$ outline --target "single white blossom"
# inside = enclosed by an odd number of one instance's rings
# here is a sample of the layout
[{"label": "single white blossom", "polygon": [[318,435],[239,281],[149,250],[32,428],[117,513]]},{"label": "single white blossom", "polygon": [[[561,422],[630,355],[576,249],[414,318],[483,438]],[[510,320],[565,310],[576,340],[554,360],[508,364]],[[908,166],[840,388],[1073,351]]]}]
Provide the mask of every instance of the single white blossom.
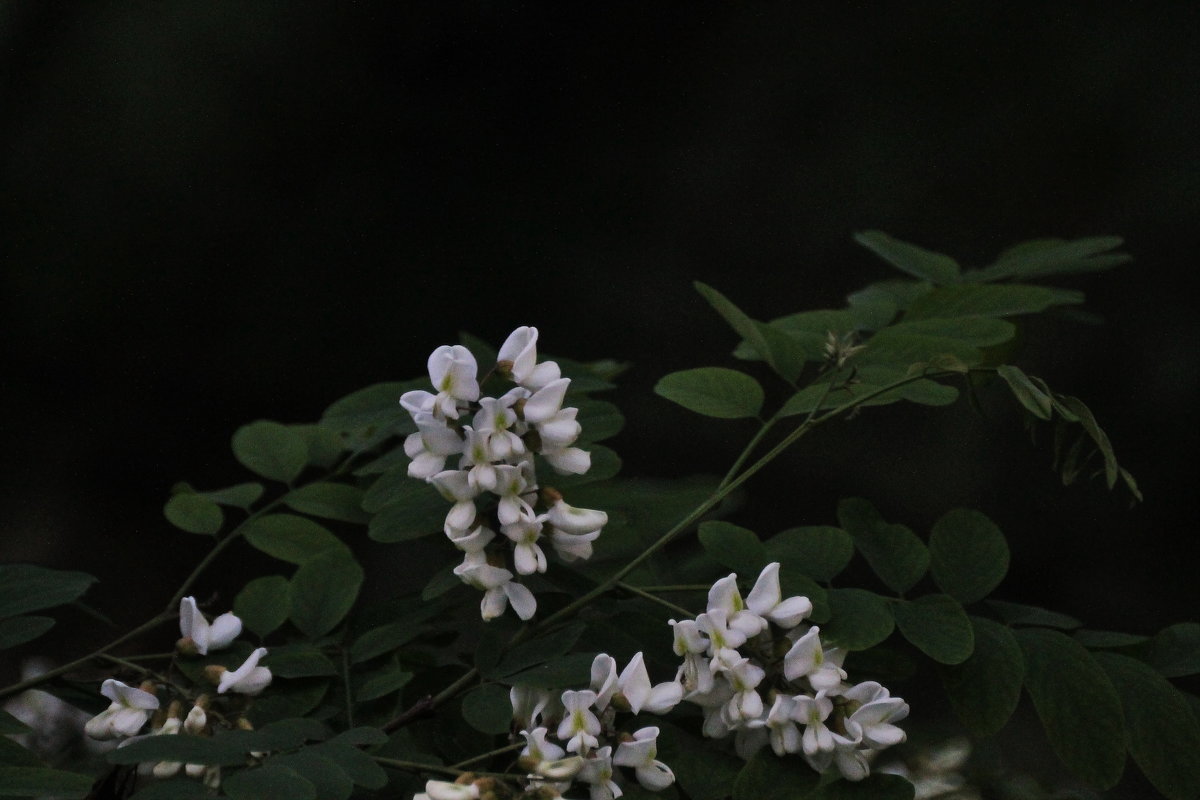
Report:
[{"label": "single white blossom", "polygon": [[517,614],[522,620],[530,620],[536,611],[536,599],[528,588],[513,581],[513,574],[508,570],[487,564],[463,564],[454,569],[454,573],[464,582],[485,592],[484,597],[481,602],[481,615],[484,620],[493,619],[501,615],[510,603]]},{"label": "single white blossom", "polygon": [[780,567],[779,562],[772,562],[763,569],[753,588],[745,600],[746,607],[755,614],[770,620],[785,629],[793,628],[813,611],[812,602],[807,597],[797,596],[783,599],[778,575]]},{"label": "single white blossom", "polygon": [[805,676],[814,690],[833,690],[848,676],[842,666],[845,656],[845,651],[835,647],[825,652],[819,637],[819,626],[813,626],[809,631],[797,639],[784,657],[784,675],[791,682]]},{"label": "single white blossom", "polygon": [[619,766],[633,767],[639,783],[645,788],[651,791],[661,791],[673,783],[675,779],[672,771],[667,765],[656,759],[658,728],[653,726],[640,729],[633,733],[633,741],[622,742],[618,747],[612,763]]},{"label": "single white blossom", "polygon": [[480,388],[476,379],[477,365],[475,358],[466,347],[459,345],[444,345],[434,350],[427,363],[431,383],[438,392],[433,401],[434,412],[439,413],[444,417],[457,419],[459,415],[459,405],[478,400],[480,395]]},{"label": "single white blossom", "polygon": [[253,696],[258,694],[272,682],[272,673],[268,668],[258,666],[259,661],[268,654],[268,649],[260,647],[253,651],[244,663],[235,670],[222,672],[217,690],[220,695],[230,691],[235,693]]},{"label": "single white blossom", "polygon": [[537,389],[559,378],[560,372],[558,365],[552,361],[537,364],[536,344],[538,336],[538,328],[523,326],[514,330],[508,337],[498,352],[498,362],[503,372],[507,372],[515,383],[529,389]]},{"label": "single white blossom", "polygon": [[231,644],[242,631],[242,621],[231,612],[220,615],[210,624],[199,610],[193,596],[180,599],[180,626],[182,638],[192,640],[197,653],[207,655],[210,649],[215,650],[224,648]]},{"label": "single white blossom", "polygon": [[601,732],[602,728],[599,720],[590,708],[597,699],[596,692],[588,690],[578,691],[567,690],[563,692],[561,697],[564,708],[564,716],[557,730],[557,738],[567,742],[566,751],[583,755],[599,745],[597,737]]},{"label": "single white blossom", "polygon": [[612,800],[621,796],[623,792],[613,779],[613,772],[612,749],[610,745],[598,749],[585,759],[583,766],[578,774],[578,779],[591,785],[589,789],[591,800]]},{"label": "single white blossom", "polygon": [[111,739],[131,737],[138,733],[150,717],[150,712],[159,708],[159,702],[156,696],[146,691],[128,686],[114,679],[106,679],[101,686],[101,693],[112,701],[110,707],[87,722],[85,726],[85,733],[93,739]]}]

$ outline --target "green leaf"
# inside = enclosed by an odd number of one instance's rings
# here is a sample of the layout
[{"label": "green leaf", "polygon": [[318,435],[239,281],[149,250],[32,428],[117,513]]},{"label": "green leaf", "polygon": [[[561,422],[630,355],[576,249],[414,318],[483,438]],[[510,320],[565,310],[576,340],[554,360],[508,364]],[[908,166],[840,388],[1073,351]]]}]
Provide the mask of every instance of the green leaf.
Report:
[{"label": "green leaf", "polygon": [[863,498],[846,498],[839,502],[838,517],[842,527],[850,534],[856,547],[884,583],[890,588],[901,593],[908,591],[925,575],[930,563],[930,555],[923,542],[906,526],[886,523],[872,504]]},{"label": "green leaf", "polygon": [[1053,238],[1028,241],[1005,250],[990,267],[968,272],[963,278],[973,281],[994,281],[1013,277],[1020,278],[1034,278],[1058,274],[1071,274],[1104,270],[1129,262],[1132,258],[1125,254],[1108,252],[1122,246],[1123,240],[1119,237],[1092,237],[1075,240],[1066,240]]},{"label": "green leaf", "polygon": [[962,339],[931,335],[914,331],[920,323],[890,325],[868,340],[865,350],[854,356],[849,363],[862,367],[866,365],[883,365],[893,369],[886,377],[891,380],[903,378],[911,365],[919,363],[926,364],[945,356],[951,356],[967,366],[982,364],[983,358],[980,349]]},{"label": "green leaf", "polygon": [[1084,647],[1060,632],[1043,629],[1021,629],[1014,632],[1026,661],[1025,683],[1054,752],[1077,776],[1099,789],[1113,788],[1119,780],[1124,767],[1126,743],[1121,704],[1111,681]]},{"label": "green leaf", "polygon": [[1072,630],[1081,627],[1082,623],[1078,620],[1067,615],[1037,607],[997,600],[989,599],[986,604],[1005,622],[1011,625],[1031,625],[1048,627],[1066,630]]},{"label": "green leaf", "polygon": [[809,617],[809,621],[816,624],[822,624],[830,618],[830,609],[827,590],[818,584],[811,578],[796,571],[785,571],[782,567],[779,574],[782,596],[786,598],[793,596],[803,596],[809,598],[813,605],[813,610]]},{"label": "green leaf", "polygon": [[394,543],[414,539],[442,532],[445,515],[449,509],[447,502],[431,485],[409,478],[403,489],[398,487],[390,502],[371,519],[368,536],[377,542]]},{"label": "green leaf", "polygon": [[972,626],[966,614],[957,600],[946,595],[927,595],[910,602],[904,601],[894,605],[892,609],[897,627],[908,641],[937,662],[950,665],[962,663],[971,655],[974,645]]},{"label": "green leaf", "polygon": [[849,386],[837,387],[827,392],[823,384],[809,386],[799,391],[786,402],[780,414],[784,416],[793,416],[810,413],[820,400],[819,410],[834,409],[858,400],[861,407],[880,406],[905,401],[922,405],[941,406],[953,403],[958,397],[958,389],[927,379],[919,379],[885,391],[887,387],[903,376],[895,373],[870,375],[869,371],[877,367],[868,366],[860,381]]},{"label": "green leaf", "polygon": [[610,402],[585,397],[569,398],[569,405],[578,408],[577,419],[582,428],[578,442],[587,443],[600,441],[615,436],[624,428],[625,420],[618,407]]},{"label": "green leaf", "polygon": [[718,748],[711,740],[698,738],[666,720],[655,720],[661,732],[658,742],[658,758],[671,767],[675,774],[680,787],[691,800],[721,800],[730,796],[743,767],[743,762],[730,752]]},{"label": "green leaf", "polygon": [[1010,554],[1003,532],[985,515],[975,510],[957,509],[947,513],[936,522],[931,532],[929,547],[931,572],[936,583],[947,593],[963,603],[972,603],[984,598],[1001,582],[1008,570]]},{"label": "green leaf", "polygon": [[1087,630],[1078,630],[1073,633],[1073,638],[1085,647],[1093,649],[1121,648],[1143,643],[1149,641],[1149,637],[1140,635],[1109,631]]},{"label": "green leaf", "polygon": [[322,469],[328,469],[338,462],[346,450],[346,443],[338,433],[329,428],[313,424],[292,424],[287,427],[298,434],[305,444],[307,453],[307,464]]},{"label": "green leaf", "polygon": [[1200,624],[1192,622],[1172,625],[1164,629],[1152,638],[1146,648],[1143,659],[1167,678],[1181,677],[1200,673]]},{"label": "green leaf", "polygon": [[952,258],[894,238],[880,231],[871,230],[858,233],[854,237],[855,241],[900,270],[914,276],[939,285],[957,283],[960,278],[960,268],[957,262]]},{"label": "green leaf", "polygon": [[238,428],[232,439],[232,448],[236,459],[248,469],[257,474],[270,479],[286,483],[297,477],[306,465],[308,456],[306,444],[299,434],[280,423],[262,420]]},{"label": "green leaf", "polygon": [[392,694],[405,686],[412,679],[413,674],[405,671],[395,664],[390,664],[368,675],[354,693],[357,702],[368,702]]},{"label": "green leaf", "polygon": [[288,618],[291,604],[290,585],[287,579],[278,575],[257,578],[249,582],[236,597],[233,604],[233,611],[242,620],[245,627],[259,636],[264,637],[280,627]]},{"label": "green leaf", "polygon": [[147,736],[131,742],[106,754],[107,761],[112,764],[137,764],[142,762],[175,761],[198,764],[231,766],[244,763],[252,746],[244,736],[226,734],[212,737],[181,735]]},{"label": "green leaf", "polygon": [[874,773],[867,776],[864,780],[855,782],[839,780],[822,787],[815,793],[808,796],[809,800],[913,800],[916,787],[905,778],[898,775]]},{"label": "green leaf", "polygon": [[273,756],[269,759],[268,766],[286,767],[314,785],[319,800],[347,800],[353,792],[354,784],[350,777],[333,761],[315,752],[313,748],[307,748],[297,752]]},{"label": "green leaf", "polygon": [[[1104,459],[1106,482],[1109,489],[1114,487],[1120,472],[1114,452],[1106,433],[1100,428],[1091,411],[1082,401],[1074,397],[1060,395],[1054,399],[1055,407],[1061,410],[1065,409],[1075,416],[1094,443]],[[1135,490],[1135,495],[1140,500],[1140,495]]]},{"label": "green leaf", "polygon": [[414,430],[409,415],[399,404],[399,396],[410,390],[423,388],[428,389],[428,377],[404,382],[391,382],[375,384],[356,391],[331,404],[323,413],[319,425],[337,433],[348,434],[366,439],[362,444],[406,430]]},{"label": "green leaf", "polygon": [[41,636],[54,626],[55,622],[53,618],[41,616],[23,616],[0,620],[0,650],[8,649],[31,641]]},{"label": "green leaf", "polygon": [[718,291],[700,282],[694,282],[693,286],[730,326],[737,333],[748,342],[753,350],[774,369],[779,370],[773,351],[758,322],[747,315]]},{"label": "green leaf", "polygon": [[352,664],[357,664],[394,650],[414,639],[423,632],[423,627],[407,622],[400,621],[386,624],[365,632],[354,641],[350,649],[350,659]]},{"label": "green leaf", "polygon": [[263,662],[263,666],[270,668],[274,676],[287,679],[328,676],[337,674],[337,668],[330,658],[318,649],[305,645],[297,646],[273,647]]},{"label": "green leaf", "polygon": [[190,533],[211,535],[217,533],[222,527],[224,520],[223,512],[217,503],[203,494],[181,493],[171,497],[164,506],[163,513],[167,520],[176,527]]},{"label": "green leaf", "polygon": [[382,745],[388,741],[388,736],[381,729],[365,726],[361,726],[337,734],[330,742],[353,746],[368,745]]},{"label": "green leaf", "polygon": [[848,650],[865,650],[887,639],[894,629],[895,622],[890,605],[880,596],[865,590],[854,588],[839,588],[828,590],[828,600],[831,612],[831,619],[822,629],[822,638]]},{"label": "green leaf", "polygon": [[481,670],[485,677],[500,677],[509,676],[540,664],[550,662],[568,652],[579,639],[586,627],[583,622],[574,622],[512,648],[498,663],[488,670]]},{"label": "green leaf", "polygon": [[1000,365],[997,369],[997,373],[1006,383],[1019,403],[1037,418],[1049,421],[1052,415],[1053,402],[1052,397],[1035,384],[1023,371],[1013,365]]},{"label": "green leaf", "polygon": [[349,556],[339,551],[328,551],[303,563],[291,580],[291,608],[290,619],[301,631],[311,638],[323,636],[335,628],[347,614],[355,602],[364,577],[363,569]]},{"label": "green leaf", "polygon": [[0,709],[0,736],[6,736],[16,734],[22,734],[30,732],[32,729],[24,723],[19,720],[6,710]]},{"label": "green leaf", "polygon": [[[31,751],[20,744],[16,741],[5,736],[0,738],[0,766],[15,767],[40,767],[44,766],[41,760]],[[103,706],[99,704],[98,708]]]},{"label": "green leaf", "polygon": [[828,581],[840,574],[850,561],[854,552],[853,540],[844,530],[830,526],[808,526],[784,530],[767,540],[764,544],[768,560],[781,562],[781,573],[794,570],[819,581]]},{"label": "green leaf", "polygon": [[851,309],[863,318],[863,327],[867,330],[879,330],[891,323],[899,311],[907,310],[917,298],[933,290],[933,286],[929,282],[895,279],[873,283],[847,296]]},{"label": "green leaf", "polygon": [[459,577],[453,573],[452,567],[435,571],[428,582],[423,588],[420,596],[423,601],[430,601],[464,585]]},{"label": "green leaf", "polygon": [[[130,797],[130,800],[206,800],[211,797],[207,790],[201,782],[184,774],[180,774],[174,778],[166,780],[159,780],[146,784]],[[132,776],[137,773],[128,773]]]},{"label": "green leaf", "polygon": [[590,669],[596,653],[570,653],[550,663],[543,664],[499,679],[502,683],[509,685],[529,686],[533,688],[558,689],[582,686],[590,682]]},{"label": "green leaf", "polygon": [[246,509],[253,505],[263,494],[264,488],[262,484],[255,482],[246,482],[225,488],[197,493],[221,505]]},{"label": "green leaf", "polygon": [[310,712],[320,704],[330,687],[330,681],[326,679],[298,679],[271,686],[270,693],[265,693],[256,698],[246,715],[254,725],[260,725],[300,717]]},{"label": "green leaf", "polygon": [[317,800],[317,787],[293,769],[268,763],[264,766],[238,771],[222,781],[222,789],[227,796],[236,800]]},{"label": "green leaf", "polygon": [[349,548],[333,534],[321,525],[309,519],[290,514],[273,514],[249,521],[245,526],[243,536],[255,548],[277,559],[300,565],[326,553],[333,552],[349,556]]},{"label": "green leaf", "polygon": [[991,620],[972,615],[970,619],[973,632],[974,648],[970,657],[960,664],[943,668],[940,674],[954,712],[975,737],[990,736],[1000,731],[1011,717],[1019,702],[1025,668],[1023,656],[1019,644],[1010,629]]},{"label": "green leaf", "polygon": [[749,530],[723,521],[707,521],[700,524],[698,535],[705,552],[721,565],[733,570],[745,578],[755,577],[768,562],[766,550],[756,534]]},{"label": "green leaf", "polygon": [[465,696],[463,702],[463,716],[466,722],[480,732],[491,734],[508,733],[513,717],[513,711],[508,688],[497,684],[489,684],[475,688]]},{"label": "green leaf", "polygon": [[[355,784],[371,790],[382,789],[388,782],[387,774],[367,753],[353,746],[349,739],[343,740],[344,734],[332,740],[309,748],[310,751],[334,762],[352,779]],[[379,740],[373,739],[369,741],[353,742],[353,744],[382,744]]]},{"label": "green leaf", "polygon": [[1082,304],[1084,297],[1081,292],[1032,285],[1010,284],[970,284],[940,287],[915,299],[904,318],[906,322],[922,319],[971,316],[1000,317],[1037,313],[1056,305]]},{"label": "green leaf", "polygon": [[1112,653],[1100,653],[1093,656],[1108,675],[1120,696],[1129,742],[1129,752],[1155,788],[1172,800],[1195,800],[1200,782],[1200,724],[1189,708],[1185,697],[1151,667],[1131,658]]},{"label": "green leaf", "polygon": [[44,797],[52,795],[63,798],[82,798],[88,795],[95,780],[94,776],[53,769],[36,767],[0,766],[0,796],[11,797]]},{"label": "green leaf", "polygon": [[77,599],[96,581],[95,577],[82,572],[56,570],[27,564],[0,564],[0,618],[22,614],[33,611],[65,605]]},{"label": "green leaf", "polygon": [[289,492],[282,501],[293,510],[319,517],[353,523],[365,523],[372,517],[362,509],[364,494],[358,487],[342,483],[316,482]]},{"label": "green leaf", "polygon": [[768,748],[764,748],[754,755],[739,772],[733,786],[732,800],[791,800],[809,795],[817,786],[820,776],[800,758],[779,758]]},{"label": "green leaf", "polygon": [[728,419],[755,417],[761,409],[764,397],[762,388],[754,378],[738,371],[716,367],[706,367],[671,373],[659,380],[654,389],[655,393],[689,410],[706,416]]}]

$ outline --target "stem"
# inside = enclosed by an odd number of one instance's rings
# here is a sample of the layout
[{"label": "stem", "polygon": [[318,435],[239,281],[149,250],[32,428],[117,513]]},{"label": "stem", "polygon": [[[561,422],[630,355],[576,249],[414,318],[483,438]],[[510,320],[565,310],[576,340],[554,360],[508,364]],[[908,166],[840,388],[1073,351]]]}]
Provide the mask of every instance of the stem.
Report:
[{"label": "stem", "polygon": [[464,774],[470,774],[482,777],[492,777],[511,780],[519,776],[506,773],[480,772],[462,770],[457,768],[376,756],[372,756],[373,760],[380,765],[413,772],[427,772],[458,776]]},{"label": "stem", "polygon": [[484,760],[491,757],[524,748],[526,745],[524,741],[508,745],[467,759],[452,765],[450,769],[459,769],[473,763]]},{"label": "stem", "polygon": [[42,684],[85,665],[93,659],[103,656],[110,650],[166,622],[177,618],[177,614],[164,612],[146,622],[87,655],[50,670],[37,676],[0,689],[0,699],[10,696]]},{"label": "stem", "polygon": [[718,489],[724,488],[729,483],[767,433],[780,418],[778,411],[772,417],[762,423],[759,429],[737,457],[719,484]]},{"label": "stem", "polygon": [[706,584],[680,584],[676,585],[664,585],[644,586],[636,587],[643,591],[648,592],[682,592],[701,591],[706,592],[710,590],[711,586]]},{"label": "stem", "polygon": [[347,721],[347,729],[351,729],[355,727],[353,708],[353,698],[351,692],[350,671],[349,652],[347,647],[340,647],[343,684],[345,699],[345,706]]},{"label": "stem", "polygon": [[640,588],[624,582],[617,582],[616,587],[654,602],[682,615],[688,619],[694,618],[696,615],[692,612],[680,606],[668,601]]}]

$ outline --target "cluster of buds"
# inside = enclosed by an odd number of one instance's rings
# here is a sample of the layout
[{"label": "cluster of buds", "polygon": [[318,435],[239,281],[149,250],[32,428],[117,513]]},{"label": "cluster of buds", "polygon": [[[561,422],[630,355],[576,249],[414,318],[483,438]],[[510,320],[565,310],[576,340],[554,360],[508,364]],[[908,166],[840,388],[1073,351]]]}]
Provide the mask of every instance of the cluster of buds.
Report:
[{"label": "cluster of buds", "polygon": [[[149,679],[136,688],[110,678],[102,683],[101,693],[112,701],[110,707],[85,723],[85,733],[96,740],[119,739],[132,742],[150,722],[150,735],[211,735],[208,709],[212,698],[203,694],[196,698],[187,714],[182,713],[183,704],[177,699],[160,709],[159,687]],[[210,623],[198,607],[193,596],[180,601],[180,637],[175,647],[183,655],[203,655],[230,646],[242,630],[242,621],[231,612],[219,616]],[[204,674],[216,687],[217,694],[257,695],[271,683],[271,670],[258,664],[267,653],[266,648],[256,648],[238,669],[231,670],[219,665],[208,665]],[[215,787],[220,781],[219,767],[171,762],[144,764],[145,771],[159,778],[169,778],[181,772],[204,782],[206,786]]]},{"label": "cluster of buds", "polygon": [[869,760],[876,752],[905,740],[904,731],[892,724],[908,716],[909,706],[876,682],[848,683],[843,650],[823,646],[819,627],[800,625],[813,609],[809,598],[798,596],[782,599],[778,562],[765,566],[749,595],[743,599],[736,585],[736,573],[719,580],[710,588],[707,610],[692,620],[671,621],[675,634],[674,651],[684,659],[677,675],[686,692],[683,698],[704,708],[703,733],[711,739],[734,735],[736,752],[747,760],[768,743],[778,756],[800,752],[812,768],[822,773],[834,766],[847,780],[861,780],[869,774]]},{"label": "cluster of buds", "polygon": [[[512,332],[499,351],[495,373],[516,385],[500,397],[482,397],[475,357],[462,345],[437,347],[427,361],[429,376],[436,393],[422,390],[406,392],[399,400],[418,428],[404,442],[409,476],[430,482],[452,505],[444,521],[444,532],[465,557],[454,573],[464,582],[484,592],[480,610],[485,621],[501,615],[510,603],[520,619],[529,620],[536,611],[536,598],[515,576],[546,572],[547,560],[541,544],[547,539],[559,557],[568,562],[591,557],[593,543],[608,520],[605,512],[569,507],[558,492],[549,488],[539,491],[534,455],[539,455],[559,474],[584,474],[591,466],[590,454],[574,445],[581,431],[576,408],[562,406],[570,383],[554,361],[537,362],[537,328],[521,326]],[[448,459],[457,455],[457,469],[446,469]]]}]

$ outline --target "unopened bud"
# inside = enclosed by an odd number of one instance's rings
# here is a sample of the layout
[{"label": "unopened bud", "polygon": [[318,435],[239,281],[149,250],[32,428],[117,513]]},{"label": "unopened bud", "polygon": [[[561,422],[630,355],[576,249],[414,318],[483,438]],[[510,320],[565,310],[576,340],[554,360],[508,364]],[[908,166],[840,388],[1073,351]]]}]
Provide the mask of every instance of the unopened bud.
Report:
[{"label": "unopened bud", "polygon": [[204,668],[204,675],[207,680],[214,685],[218,685],[224,673],[228,671],[226,667],[214,664],[210,664]]},{"label": "unopened bud", "polygon": [[574,777],[582,768],[584,764],[583,758],[579,756],[571,756],[566,758],[550,761],[545,761],[538,765],[535,771],[538,775],[554,780],[568,780]]},{"label": "unopened bud", "polygon": [[244,717],[239,717],[234,724],[238,730],[250,731],[254,730],[254,726],[249,720]]},{"label": "unopened bud", "polygon": [[157,687],[153,680],[145,680],[137,687],[142,691],[146,692],[154,696],[157,692]]},{"label": "unopened bud", "polygon": [[191,637],[183,637],[176,641],[175,649],[179,654],[190,656],[195,656],[199,654],[198,649],[194,641]]},{"label": "unopened bud", "polygon": [[555,503],[563,500],[563,495],[555,488],[547,486],[541,489],[541,495],[543,502],[546,506],[551,506]]}]

